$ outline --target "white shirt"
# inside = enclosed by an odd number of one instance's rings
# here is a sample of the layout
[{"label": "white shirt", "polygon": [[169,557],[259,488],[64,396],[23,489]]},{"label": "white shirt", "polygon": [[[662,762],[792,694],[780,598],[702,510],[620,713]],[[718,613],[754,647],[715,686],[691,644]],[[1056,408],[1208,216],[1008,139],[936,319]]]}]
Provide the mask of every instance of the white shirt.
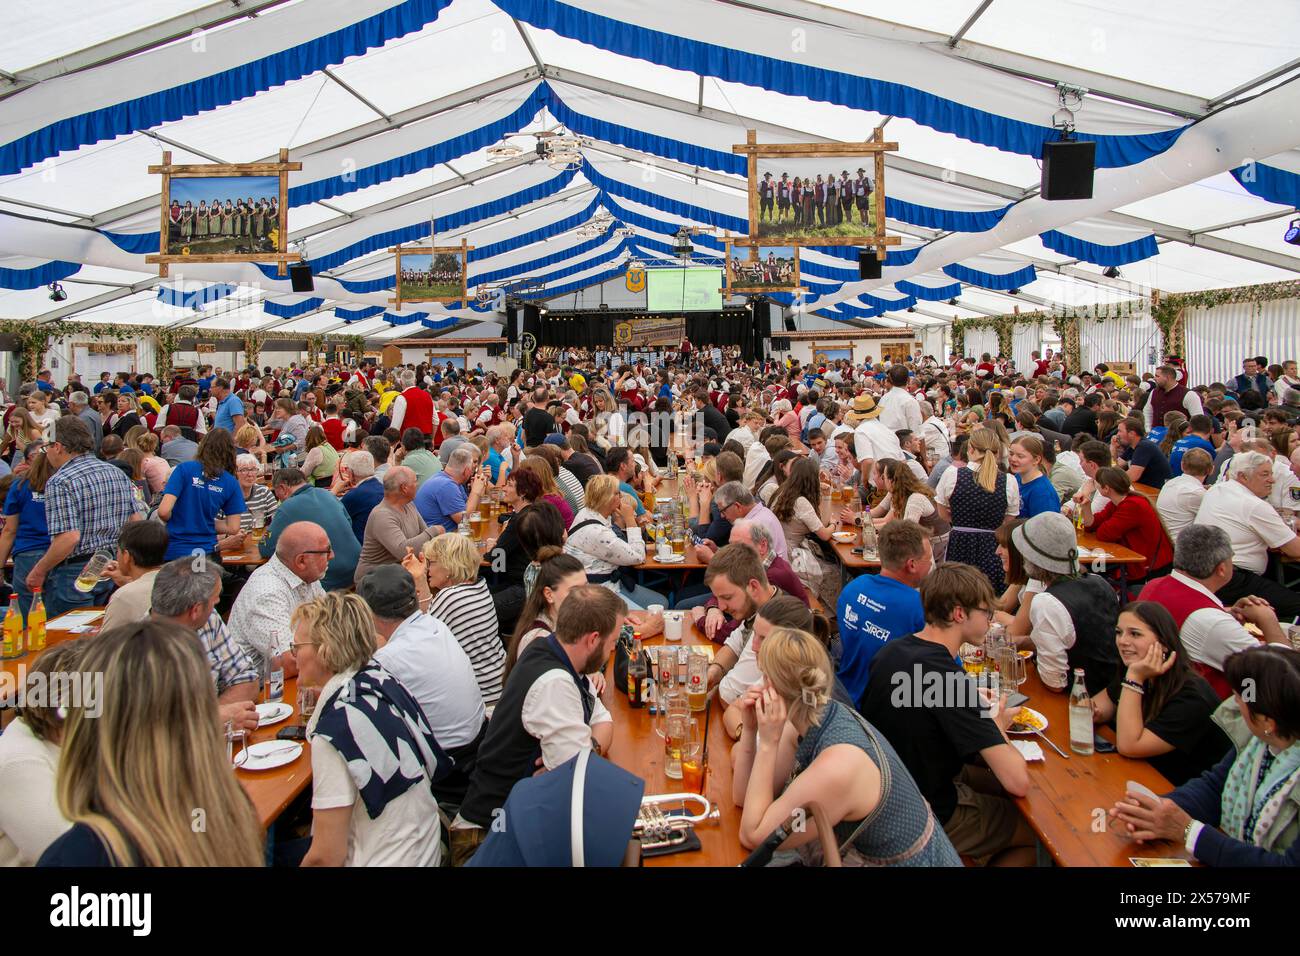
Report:
[{"label": "white shirt", "polygon": [[895,433],[878,419],[870,419],[862,422],[855,427],[854,434],[855,455],[859,462],[868,459],[875,461],[886,459],[903,460],[902,450]]},{"label": "white shirt", "polygon": [[1194,522],[1207,490],[1202,481],[1190,475],[1182,474],[1166,482],[1160,491],[1156,503],[1156,509],[1171,540],[1176,541],[1181,531]]},{"label": "white shirt", "polygon": [[229,617],[229,629],[234,639],[256,667],[262,667],[265,656],[277,656],[288,652],[292,642],[293,630],[290,621],[293,611],[301,605],[324,596],[324,590],[319,582],[305,583],[274,555],[270,560],[251,574],[235,602]]},{"label": "white shirt", "polygon": [[1295,534],[1282,520],[1277,511],[1264,500],[1258,498],[1238,480],[1226,478],[1207,489],[1194,523],[1221,527],[1227,532],[1233,549],[1233,562],[1236,567],[1262,575],[1266,570],[1269,548],[1280,547],[1293,539]]},{"label": "white shirt", "polygon": [[[1193,415],[1204,414],[1204,409],[1199,394],[1189,389],[1184,396],[1182,406],[1189,420]],[[1158,425],[1162,426],[1164,422],[1153,422],[1153,403],[1149,398],[1143,410],[1143,417],[1148,431],[1153,427]]]},{"label": "white shirt", "polygon": [[730,705],[757,681],[762,679],[751,637],[751,621],[733,629],[724,646],[731,650],[737,657],[737,661],[719,683],[719,695],[725,705]]},{"label": "white shirt", "polygon": [[55,781],[59,759],[59,747],[34,735],[24,719],[13,719],[0,736],[0,867],[33,866],[48,847],[72,825],[59,811],[55,791]]},{"label": "white shirt", "polygon": [[[571,527],[575,527],[584,522],[593,519],[599,522],[569,534],[564,547],[565,552],[574,556],[583,562],[588,575],[606,575],[623,566],[638,565],[646,560],[645,540],[639,528],[627,529],[628,540],[624,541],[614,532],[609,519],[588,508],[584,508],[575,515]],[[621,594],[618,577],[604,584],[609,588]]]},{"label": "white shirt", "polygon": [[1240,651],[1258,647],[1259,643],[1225,607],[1215,594],[1198,581],[1175,569],[1170,576],[1184,586],[1198,592],[1212,600],[1215,606],[1194,611],[1186,618],[1180,631],[1180,637],[1192,661],[1202,663],[1221,671],[1227,658]]},{"label": "white shirt", "polygon": [[[168,410],[172,405],[185,404],[193,404],[178,398],[173,398],[169,405],[164,405],[155,422],[155,432],[160,433],[167,423]],[[197,416],[196,421],[192,427],[197,434],[206,434],[207,428],[207,424],[205,416],[201,413]]]},{"label": "white shirt", "polygon": [[948,430],[943,420],[935,416],[931,416],[923,423],[922,432],[927,448],[935,457],[936,461],[950,454],[950,438]]},{"label": "white shirt", "polygon": [[446,624],[417,610],[398,626],[384,646],[376,650],[373,658],[402,683],[419,704],[434,735],[444,750],[451,750],[471,743],[478,735],[486,718],[484,704],[475,673],[469,658]]},{"label": "white shirt", "polygon": [[879,420],[892,431],[907,429],[917,433],[921,432],[922,420],[918,403],[906,389],[894,386],[890,388],[879,400],[881,411]]},{"label": "white shirt", "polygon": [[[441,862],[441,824],[436,800],[427,786],[414,786],[387,804],[378,818],[371,818],[345,760],[333,746],[322,737],[315,737],[311,747],[313,810],[352,807],[345,865],[352,867],[383,866],[437,867]],[[324,700],[354,675],[355,670],[333,675],[321,690],[319,699]],[[322,711],[318,708],[310,720],[308,730],[311,734]]]},{"label": "white shirt", "polygon": [[1066,687],[1069,674],[1067,651],[1074,646],[1076,637],[1073,621],[1065,607],[1058,599],[1044,591],[1036,595],[1030,607],[1031,638],[1037,650],[1037,665],[1040,678],[1046,686],[1059,689]]},{"label": "white shirt", "polygon": [[744,448],[747,454],[749,449],[757,440],[755,434],[746,426],[743,425],[731,430],[727,436],[728,440],[734,440]]},{"label": "white shirt", "polygon": [[[961,469],[957,466],[953,466],[944,470],[936,488],[935,502],[941,505],[950,506],[952,496]],[[1018,517],[1020,510],[1020,497],[1018,484],[1013,476],[1008,474],[1006,478],[1005,486],[1007,501],[1007,517]],[[971,464],[964,466],[976,472],[978,468]]]},{"label": "white shirt", "polygon": [[548,770],[554,769],[583,750],[591,748],[591,727],[602,722],[612,722],[611,716],[598,697],[595,698],[590,725],[585,722],[580,693],[571,675],[565,668],[554,668],[542,674],[527,691],[521,710],[521,722],[525,730],[540,741],[544,766]]},{"label": "white shirt", "polygon": [[766,464],[771,461],[771,457],[766,448],[762,443],[755,441],[750,444],[746,452],[742,482],[747,490],[751,489],[758,476]]},{"label": "white shirt", "polygon": [[1284,457],[1280,455],[1273,460],[1273,473],[1274,483],[1267,502],[1276,509],[1288,508],[1294,510],[1300,508],[1300,502],[1293,500],[1291,492],[1293,488],[1300,487],[1300,481],[1291,470],[1289,463]]}]

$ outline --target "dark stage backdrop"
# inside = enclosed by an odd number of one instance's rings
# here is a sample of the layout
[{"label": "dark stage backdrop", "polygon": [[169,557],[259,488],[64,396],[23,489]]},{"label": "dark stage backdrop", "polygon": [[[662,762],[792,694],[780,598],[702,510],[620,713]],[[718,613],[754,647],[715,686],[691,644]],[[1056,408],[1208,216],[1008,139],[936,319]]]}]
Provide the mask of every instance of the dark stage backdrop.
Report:
[{"label": "dark stage backdrop", "polygon": [[[613,349],[614,328],[617,323],[626,319],[627,315],[605,312],[585,312],[560,315],[551,312],[541,318],[540,346]],[[749,310],[712,313],[691,313],[686,315],[686,329],[688,338],[697,349],[713,344],[719,346],[738,344],[746,360],[755,358],[762,341],[755,338],[753,315]]]}]

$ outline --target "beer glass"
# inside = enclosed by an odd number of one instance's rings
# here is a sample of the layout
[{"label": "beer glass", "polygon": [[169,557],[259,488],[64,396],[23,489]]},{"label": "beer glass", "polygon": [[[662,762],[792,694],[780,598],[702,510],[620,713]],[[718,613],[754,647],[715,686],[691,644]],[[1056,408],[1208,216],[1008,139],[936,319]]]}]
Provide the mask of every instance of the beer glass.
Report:
[{"label": "beer glass", "polygon": [[491,492],[485,492],[480,501],[478,509],[480,518],[484,524],[489,523],[493,516],[493,504]]},{"label": "beer glass", "polygon": [[474,541],[478,542],[482,540],[484,523],[480,513],[476,511],[469,516],[469,520],[471,536]]},{"label": "beer glass", "polygon": [[301,723],[305,726],[314,713],[318,698],[319,689],[306,687],[300,684],[297,690],[297,707]]},{"label": "beer glass", "polygon": [[[234,731],[233,721],[226,721],[224,725],[224,733],[227,761],[234,767],[241,767],[246,761],[246,750],[248,743],[247,739],[248,735],[246,730]],[[235,754],[235,739],[239,740],[239,754],[237,760]]]},{"label": "beer glass", "polygon": [[676,555],[684,555],[685,551],[685,536],[683,531],[679,529],[674,531],[671,538],[672,552]]},{"label": "beer glass", "polygon": [[679,695],[675,695],[669,699],[665,714],[662,719],[663,733],[665,745],[664,774],[671,779],[681,779],[682,775],[681,759],[683,746],[686,744],[689,730],[693,723],[687,702]]},{"label": "beer glass", "polygon": [[687,692],[691,712],[701,712],[706,709],[708,688],[707,681],[709,658],[703,654],[692,652],[687,656]]},{"label": "beer glass", "polygon": [[1000,664],[999,669],[1002,688],[1009,693],[1014,693],[1027,679],[1024,659],[1020,655],[1014,641],[1009,641],[1000,648]]},{"label": "beer glass", "polygon": [[961,646],[960,653],[961,662],[964,670],[969,674],[976,675],[982,673],[985,663],[985,652],[982,646],[966,643]]},{"label": "beer glass", "polygon": [[265,518],[265,514],[259,512],[253,514],[252,523],[252,539],[254,543],[259,543],[265,538],[265,529],[266,525]]},{"label": "beer glass", "polygon": [[80,572],[75,583],[76,590],[82,593],[90,593],[95,587],[101,583],[101,575],[108,564],[114,559],[114,555],[109,551],[101,549],[95,552]]},{"label": "beer glass", "polygon": [[693,719],[689,723],[686,737],[681,750],[680,759],[681,779],[684,791],[703,795],[704,791],[705,768],[704,763],[704,741],[699,722]]}]

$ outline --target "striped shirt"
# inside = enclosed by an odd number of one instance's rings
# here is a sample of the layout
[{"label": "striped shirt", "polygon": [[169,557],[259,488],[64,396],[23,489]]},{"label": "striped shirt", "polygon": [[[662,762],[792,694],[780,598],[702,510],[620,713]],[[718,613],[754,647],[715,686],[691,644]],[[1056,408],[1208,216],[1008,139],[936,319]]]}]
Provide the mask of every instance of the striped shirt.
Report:
[{"label": "striped shirt", "polygon": [[205,651],[218,697],[232,686],[257,680],[261,677],[255,665],[235,641],[225,624],[214,609],[204,625],[197,633]]},{"label": "striped shirt", "polygon": [[585,507],[585,492],[582,484],[576,476],[565,467],[561,467],[558,474],[557,483],[564,497],[575,515]]},{"label": "striped shirt", "polygon": [[478,578],[475,582],[448,586],[436,592],[428,610],[429,615],[444,623],[451,631],[470,659],[485,706],[493,707],[501,696],[506,655],[504,646],[500,638],[496,609],[486,581]]},{"label": "striped shirt", "polygon": [[255,515],[261,515],[264,519],[264,527],[269,528],[279,502],[270,488],[260,483],[255,482],[250,492],[245,495],[246,511],[240,515],[241,525],[240,530],[245,533],[252,530]]},{"label": "striped shirt", "polygon": [[73,530],[80,530],[80,540],[70,558],[89,555],[102,548],[115,553],[120,530],[136,513],[135,486],[122,470],[85,453],[71,458],[48,479],[45,492],[45,502],[48,530],[51,537]]}]

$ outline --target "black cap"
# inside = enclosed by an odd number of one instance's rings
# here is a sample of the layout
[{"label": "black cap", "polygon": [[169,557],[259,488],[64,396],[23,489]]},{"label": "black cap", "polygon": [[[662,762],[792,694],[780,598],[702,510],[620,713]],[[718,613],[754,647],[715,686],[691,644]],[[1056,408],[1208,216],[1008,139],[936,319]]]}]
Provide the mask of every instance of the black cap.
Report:
[{"label": "black cap", "polygon": [[357,594],[367,603],[375,617],[389,620],[404,620],[419,609],[417,596],[413,578],[400,564],[380,565],[369,571],[357,586]]}]

